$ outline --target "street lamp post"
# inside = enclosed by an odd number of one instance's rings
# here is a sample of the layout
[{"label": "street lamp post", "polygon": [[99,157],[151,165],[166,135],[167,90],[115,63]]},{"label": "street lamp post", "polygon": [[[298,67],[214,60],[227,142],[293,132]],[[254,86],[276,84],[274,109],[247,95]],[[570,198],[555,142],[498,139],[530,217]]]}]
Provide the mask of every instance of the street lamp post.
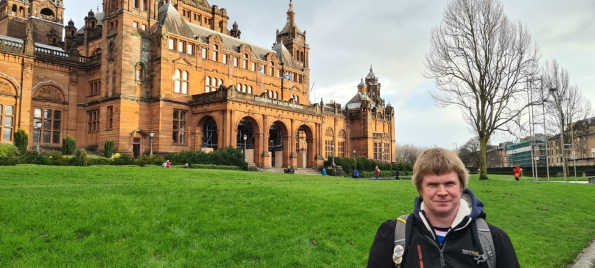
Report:
[{"label": "street lamp post", "polygon": [[40,145],[39,147],[41,133],[40,129],[41,129],[42,122],[40,121],[36,122],[34,127],[38,133],[37,138],[36,152],[39,154],[40,152]]},{"label": "street lamp post", "polygon": [[353,153],[353,157],[356,158],[356,151],[354,148]]},{"label": "street lamp post", "polygon": [[153,144],[154,132],[152,129],[149,133],[150,141],[150,156],[153,156]]},{"label": "street lamp post", "polygon": [[332,165],[335,166],[334,157],[334,144],[332,144],[331,147],[332,161]]},{"label": "street lamp post", "polygon": [[244,145],[244,159],[246,163],[247,161],[246,146],[247,135],[245,134],[243,135]]}]

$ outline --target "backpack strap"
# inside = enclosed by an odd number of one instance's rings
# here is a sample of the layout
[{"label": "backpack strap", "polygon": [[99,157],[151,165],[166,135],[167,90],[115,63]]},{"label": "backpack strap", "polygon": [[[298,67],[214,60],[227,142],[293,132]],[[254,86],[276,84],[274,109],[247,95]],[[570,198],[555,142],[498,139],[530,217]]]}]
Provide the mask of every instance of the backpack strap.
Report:
[{"label": "backpack strap", "polygon": [[396,268],[400,268],[404,263],[404,257],[408,248],[408,241],[410,241],[412,230],[414,218],[413,214],[406,214],[398,217],[396,221],[394,246],[393,255],[393,260]]},{"label": "backpack strap", "polygon": [[484,218],[476,218],[471,224],[473,238],[476,244],[480,246],[479,251],[480,255],[474,258],[478,264],[481,262],[486,262],[489,268],[496,268],[496,260],[495,249],[493,239],[489,228]]}]

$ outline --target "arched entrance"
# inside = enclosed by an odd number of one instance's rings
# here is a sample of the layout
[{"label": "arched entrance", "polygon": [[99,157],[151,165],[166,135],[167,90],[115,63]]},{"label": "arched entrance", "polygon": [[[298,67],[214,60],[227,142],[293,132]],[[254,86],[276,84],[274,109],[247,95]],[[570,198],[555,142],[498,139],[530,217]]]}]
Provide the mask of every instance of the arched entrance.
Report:
[{"label": "arched entrance", "polygon": [[205,121],[203,125],[202,146],[202,150],[206,152],[210,152],[214,150],[217,150],[218,144],[218,137],[217,126],[216,122],[212,117],[208,117]]},{"label": "arched entrance", "polygon": [[255,142],[254,131],[254,127],[251,118],[245,117],[240,120],[238,125],[236,139],[236,148],[241,148],[245,155],[245,161],[248,163],[254,163]]},{"label": "arched entrance", "polygon": [[271,156],[271,166],[279,168],[283,166],[283,159],[284,161],[283,152],[283,131],[280,125],[276,122],[271,125],[269,129],[268,150]]},{"label": "arched entrance", "polygon": [[311,158],[313,159],[314,153],[313,135],[312,131],[309,126],[305,125],[300,125],[297,131],[296,140],[297,162],[297,168],[304,168],[313,166],[313,162],[308,160]]}]

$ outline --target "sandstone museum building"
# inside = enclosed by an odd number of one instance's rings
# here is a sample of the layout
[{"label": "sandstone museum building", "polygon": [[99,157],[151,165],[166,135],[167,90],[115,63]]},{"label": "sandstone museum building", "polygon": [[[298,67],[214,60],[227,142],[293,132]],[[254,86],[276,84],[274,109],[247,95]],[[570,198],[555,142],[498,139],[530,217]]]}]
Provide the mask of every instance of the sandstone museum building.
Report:
[{"label": "sandstone museum building", "polygon": [[381,84],[371,68],[361,83],[348,90],[354,97],[347,103],[310,103],[311,75],[309,67],[310,48],[306,40],[306,32],[298,29],[293,4],[290,0],[286,24],[276,32],[276,43],[269,48],[242,41],[240,28],[236,22],[230,27],[226,9],[210,4],[205,0],[103,0],[103,10],[89,11],[82,25],[75,25],[71,20],[64,26],[64,2],[76,3],[69,0],[0,0],[0,139],[0,143],[13,143],[15,130],[24,129],[29,135],[29,145],[32,150],[38,142],[43,150],[60,149],[63,138],[69,135],[76,139],[78,148],[101,152],[106,140],[115,140],[114,150],[136,156],[184,151],[210,151],[230,146],[246,149],[247,161],[261,167],[282,167],[290,165],[303,168],[321,164],[328,157],[366,157],[386,162],[395,161],[395,136],[394,109],[380,97]]}]

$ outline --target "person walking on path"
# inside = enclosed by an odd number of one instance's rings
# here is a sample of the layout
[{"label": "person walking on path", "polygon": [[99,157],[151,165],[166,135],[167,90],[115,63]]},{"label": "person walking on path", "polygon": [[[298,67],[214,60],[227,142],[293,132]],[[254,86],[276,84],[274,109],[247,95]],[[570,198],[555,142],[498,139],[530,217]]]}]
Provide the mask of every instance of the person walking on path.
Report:
[{"label": "person walking on path", "polygon": [[514,176],[516,181],[519,181],[519,179],[521,175],[521,169],[519,165],[515,165],[517,166],[513,169],[514,171]]},{"label": "person walking on path", "polygon": [[375,166],[375,177],[378,181],[380,175],[380,171],[378,167],[379,166]]},{"label": "person walking on path", "polygon": [[396,172],[396,180],[399,180],[400,172],[400,171],[397,167]]},{"label": "person walking on path", "polygon": [[[467,268],[519,268],[520,264],[509,236],[501,229],[488,223],[486,229],[481,229],[485,237],[488,228],[493,241],[493,248],[488,252],[484,252],[481,245],[475,238],[480,239],[477,233],[480,219],[485,219],[484,205],[467,186],[469,179],[469,174],[463,163],[455,153],[443,148],[431,148],[421,154],[414,165],[412,181],[419,195],[415,200],[413,213],[408,215],[404,219],[400,218],[386,221],[380,225],[370,249],[367,267],[372,268],[448,267]],[[403,244],[399,244],[402,240],[395,241],[396,235],[397,222],[407,225],[401,230],[410,228]],[[495,261],[494,266],[488,265],[489,261]],[[489,252],[494,253],[490,258]]]}]

